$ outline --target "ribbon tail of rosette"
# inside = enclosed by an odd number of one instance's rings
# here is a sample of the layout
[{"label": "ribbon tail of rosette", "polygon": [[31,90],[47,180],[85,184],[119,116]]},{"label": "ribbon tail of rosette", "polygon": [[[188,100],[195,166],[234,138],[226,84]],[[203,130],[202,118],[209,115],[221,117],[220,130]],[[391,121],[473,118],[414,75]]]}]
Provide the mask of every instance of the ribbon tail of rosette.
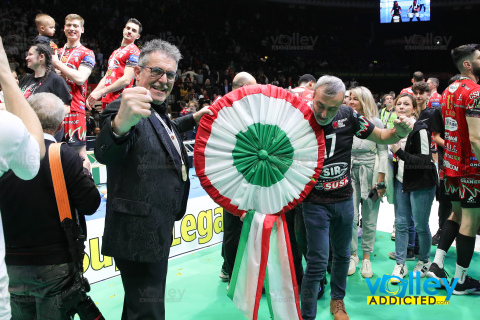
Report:
[{"label": "ribbon tail of rosette", "polygon": [[272,318],[276,320],[298,320],[302,319],[300,310],[298,286],[296,279],[295,270],[286,220],[283,213],[276,221],[271,233],[270,244],[270,249],[267,266],[268,278],[268,294],[271,296],[267,299],[271,304],[270,310],[272,314]]},{"label": "ribbon tail of rosette", "polygon": [[257,319],[263,284],[267,277],[268,289],[267,298],[271,315],[275,319],[301,319],[298,294],[298,287],[296,281],[292,255],[284,216],[265,214],[249,211],[245,217],[234,267],[228,293],[235,305],[244,315],[248,319],[253,320]]}]

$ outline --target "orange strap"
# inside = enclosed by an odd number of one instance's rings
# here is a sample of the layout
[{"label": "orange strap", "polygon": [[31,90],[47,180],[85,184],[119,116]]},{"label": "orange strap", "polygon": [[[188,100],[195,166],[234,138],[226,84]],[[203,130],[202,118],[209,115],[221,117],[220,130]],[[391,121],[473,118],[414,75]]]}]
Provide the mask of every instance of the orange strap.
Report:
[{"label": "orange strap", "polygon": [[62,143],[55,143],[50,145],[49,150],[49,156],[50,166],[54,188],[60,219],[61,222],[67,218],[72,219],[69,201],[62,167],[61,160],[60,152]]}]

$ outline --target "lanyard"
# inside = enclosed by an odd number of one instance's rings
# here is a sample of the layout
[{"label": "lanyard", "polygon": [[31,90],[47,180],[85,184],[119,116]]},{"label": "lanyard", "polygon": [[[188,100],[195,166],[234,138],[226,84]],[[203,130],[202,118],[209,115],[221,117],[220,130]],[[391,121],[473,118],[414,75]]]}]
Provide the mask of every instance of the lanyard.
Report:
[{"label": "lanyard", "polygon": [[[67,64],[73,54],[80,46],[80,45],[76,47],[70,54],[64,64]],[[66,44],[65,44],[62,50],[62,55],[61,53],[60,59],[62,58],[65,52],[66,48]]]},{"label": "lanyard", "polygon": [[182,175],[183,181],[187,181],[187,175],[186,168],[182,155],[178,139],[175,134],[168,126],[163,120],[158,113],[154,110],[154,113],[157,118],[161,123],[169,135],[180,157],[182,164]]}]

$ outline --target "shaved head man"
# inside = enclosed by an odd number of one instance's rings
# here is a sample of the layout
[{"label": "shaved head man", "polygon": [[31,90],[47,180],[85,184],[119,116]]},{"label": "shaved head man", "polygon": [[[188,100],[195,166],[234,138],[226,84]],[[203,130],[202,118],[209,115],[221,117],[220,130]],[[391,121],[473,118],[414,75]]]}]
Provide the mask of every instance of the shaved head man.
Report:
[{"label": "shaved head man", "polygon": [[248,85],[253,85],[257,84],[256,79],[250,74],[246,72],[239,72],[234,78],[232,84],[232,89],[234,90],[242,87]]}]

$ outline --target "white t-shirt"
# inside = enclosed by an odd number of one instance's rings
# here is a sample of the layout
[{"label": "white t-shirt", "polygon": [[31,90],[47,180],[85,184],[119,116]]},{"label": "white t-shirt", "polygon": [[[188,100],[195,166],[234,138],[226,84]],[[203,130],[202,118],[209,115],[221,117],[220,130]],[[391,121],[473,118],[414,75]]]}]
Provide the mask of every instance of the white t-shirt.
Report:
[{"label": "white t-shirt", "polygon": [[[40,164],[40,150],[37,141],[31,136],[21,120],[19,118],[5,110],[0,110],[0,177],[7,171],[11,169],[19,178],[26,180],[34,178],[38,172]],[[5,257],[5,247],[2,221],[0,215],[0,320],[6,320],[11,318],[10,311],[10,299],[8,291],[8,277],[4,259]]]},{"label": "white t-shirt", "polygon": [[19,118],[5,110],[0,110],[0,177],[7,171],[11,169],[18,177],[25,180],[29,180],[35,177],[39,170],[40,158],[40,150],[37,141],[31,136],[21,120]]}]

